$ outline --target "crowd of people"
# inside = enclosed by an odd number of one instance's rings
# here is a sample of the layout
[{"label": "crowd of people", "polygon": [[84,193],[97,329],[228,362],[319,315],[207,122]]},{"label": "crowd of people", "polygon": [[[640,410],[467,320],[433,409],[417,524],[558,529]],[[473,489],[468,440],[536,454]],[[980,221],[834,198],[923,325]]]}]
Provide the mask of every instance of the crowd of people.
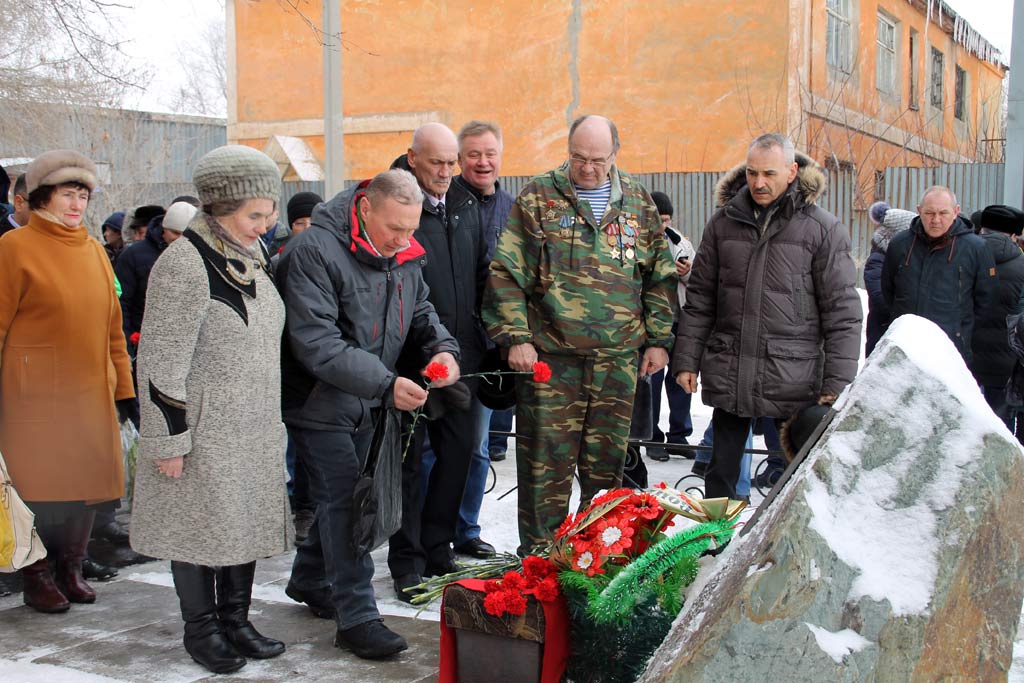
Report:
[{"label": "crowd of people", "polygon": [[[188,655],[214,673],[235,672],[250,658],[277,657],[287,645],[258,632],[248,617],[256,561],[297,547],[286,594],[336,625],[335,643],[366,659],[386,658],[408,648],[405,639],[385,625],[377,608],[369,549],[357,537],[356,489],[378,425],[397,410],[409,435],[409,451],[378,454],[401,459],[401,522],[388,541],[388,564],[397,598],[412,602],[425,579],[459,570],[456,557],[490,558],[496,549],[482,538],[480,511],[490,461],[504,458],[514,411],[520,556],[545,548],[567,513],[575,475],[584,501],[622,483],[636,391],[650,391],[654,409],[643,419],[655,442],[646,456],[665,461],[691,438],[690,401],[701,379],[702,399],[715,410],[693,470],[704,475],[706,496],[750,500],[750,437],[755,428],[785,437],[793,417],[830,405],[855,376],[862,342],[862,313],[848,228],[816,203],[826,188],[822,168],[781,135],[765,134],[750,142],[745,161],[722,177],[713,200],[716,208],[696,249],[674,225],[670,197],[648,189],[615,163],[621,140],[612,120],[583,115],[568,130],[566,162],[533,178],[515,198],[500,186],[503,134],[493,122],[470,121],[456,133],[440,123],[423,124],[388,170],[326,200],[310,192],[292,196],[279,223],[280,170],[269,157],[250,147],[230,145],[208,152],[194,168],[195,195],[112,214],[102,225],[104,244],[90,237],[82,221],[98,182],[94,163],[76,151],[42,153],[15,182],[0,244],[0,446],[17,489],[33,511],[50,556],[23,569],[25,604],[46,613],[97,599],[81,572],[96,514],[111,514],[125,490],[119,424],[133,422],[140,432],[130,542],[138,553],[170,561]],[[874,204],[870,214],[878,226],[864,276],[869,295],[867,354],[893,318],[910,312],[930,319],[945,330],[976,375],[991,406],[1013,426],[1004,388],[1016,361],[1007,343],[1006,314],[1017,311],[1024,286],[1020,210],[994,205],[966,220],[949,188],[927,189],[915,213]],[[550,381],[481,382],[478,373],[504,369],[528,374],[539,360],[551,367]],[[672,415],[666,431],[658,425],[663,391]],[[774,459],[762,485],[773,483],[786,461]],[[427,366],[445,370],[426,381]]]}]

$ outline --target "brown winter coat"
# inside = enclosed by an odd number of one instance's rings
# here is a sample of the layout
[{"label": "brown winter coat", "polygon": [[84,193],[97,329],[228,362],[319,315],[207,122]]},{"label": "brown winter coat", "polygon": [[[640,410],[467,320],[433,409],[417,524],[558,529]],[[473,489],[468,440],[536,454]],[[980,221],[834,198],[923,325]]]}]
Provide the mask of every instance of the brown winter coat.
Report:
[{"label": "brown winter coat", "polygon": [[28,501],[102,501],[120,498],[124,490],[122,455],[114,400],[135,396],[111,265],[102,246],[81,227],[73,230],[33,212],[27,226],[5,234],[0,241],[0,448],[19,494]]},{"label": "brown winter coat", "polygon": [[754,217],[755,205],[746,184],[744,164],[736,167],[722,178],[715,192],[719,208],[708,222],[693,266],[673,358],[673,372],[701,371],[703,400],[707,404],[741,416],[788,417],[823,394],[837,395],[856,375],[860,344],[862,308],[855,286],[855,271],[848,232],[838,219],[814,204],[824,191],[825,177],[818,164],[798,153],[799,171],[762,233]]}]

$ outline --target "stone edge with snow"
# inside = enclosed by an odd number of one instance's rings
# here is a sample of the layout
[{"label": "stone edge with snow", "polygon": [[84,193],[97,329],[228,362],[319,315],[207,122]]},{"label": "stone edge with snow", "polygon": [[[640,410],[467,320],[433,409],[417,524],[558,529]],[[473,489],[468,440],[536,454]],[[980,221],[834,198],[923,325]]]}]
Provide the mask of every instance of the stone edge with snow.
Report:
[{"label": "stone edge with snow", "polygon": [[641,681],[707,681],[762,680],[783,676],[791,682],[830,680],[1003,680],[1010,667],[1024,584],[1024,518],[1015,507],[1024,495],[1024,462],[1019,444],[989,408],[954,346],[940,329],[922,318],[905,316],[894,323],[851,386],[836,403],[837,415],[801,467],[750,533],[734,541],[716,562],[707,563],[688,592],[687,603],[663,644],[654,654]]}]

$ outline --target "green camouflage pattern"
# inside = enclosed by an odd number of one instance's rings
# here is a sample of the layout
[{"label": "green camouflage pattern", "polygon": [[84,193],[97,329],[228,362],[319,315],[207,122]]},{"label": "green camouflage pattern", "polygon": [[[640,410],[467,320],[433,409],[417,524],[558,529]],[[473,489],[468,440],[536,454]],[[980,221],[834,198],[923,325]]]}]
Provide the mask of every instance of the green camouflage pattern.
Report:
[{"label": "green camouflage pattern", "polygon": [[574,471],[578,469],[581,485],[581,510],[600,490],[621,486],[633,406],[639,360],[638,354],[559,355],[542,353],[540,358],[550,365],[553,378],[544,384],[527,381],[517,381],[516,449],[520,551],[527,552],[547,546],[568,513]]},{"label": "green camouflage pattern", "polygon": [[[614,350],[617,354],[647,346],[672,348],[672,300],[675,295],[677,279],[666,239],[660,228],[660,219],[649,193],[641,184],[613,166],[610,202],[599,226],[587,202],[578,199],[566,165],[533,178],[514,203],[492,261],[482,307],[482,319],[492,339],[502,347],[531,341],[540,352],[587,354]],[[617,225],[619,230],[636,233],[625,238],[636,243],[626,248],[605,230]]]}]

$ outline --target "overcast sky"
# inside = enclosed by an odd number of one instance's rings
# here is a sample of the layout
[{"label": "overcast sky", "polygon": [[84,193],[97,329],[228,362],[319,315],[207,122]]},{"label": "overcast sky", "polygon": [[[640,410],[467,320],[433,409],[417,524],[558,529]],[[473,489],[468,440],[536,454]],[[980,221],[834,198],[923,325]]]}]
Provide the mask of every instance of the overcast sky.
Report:
[{"label": "overcast sky", "polygon": [[[223,3],[218,0],[134,0],[134,9],[123,11],[120,18],[127,41],[124,47],[126,53],[140,64],[148,66],[153,76],[146,91],[131,95],[126,104],[132,108],[155,111],[167,111],[174,92],[182,84],[188,83],[188,76],[177,66],[177,56],[182,48],[195,41],[201,28],[223,13]],[[963,17],[1004,55],[1004,61],[1009,61],[1012,26],[1013,0],[946,0],[947,4]]]}]

